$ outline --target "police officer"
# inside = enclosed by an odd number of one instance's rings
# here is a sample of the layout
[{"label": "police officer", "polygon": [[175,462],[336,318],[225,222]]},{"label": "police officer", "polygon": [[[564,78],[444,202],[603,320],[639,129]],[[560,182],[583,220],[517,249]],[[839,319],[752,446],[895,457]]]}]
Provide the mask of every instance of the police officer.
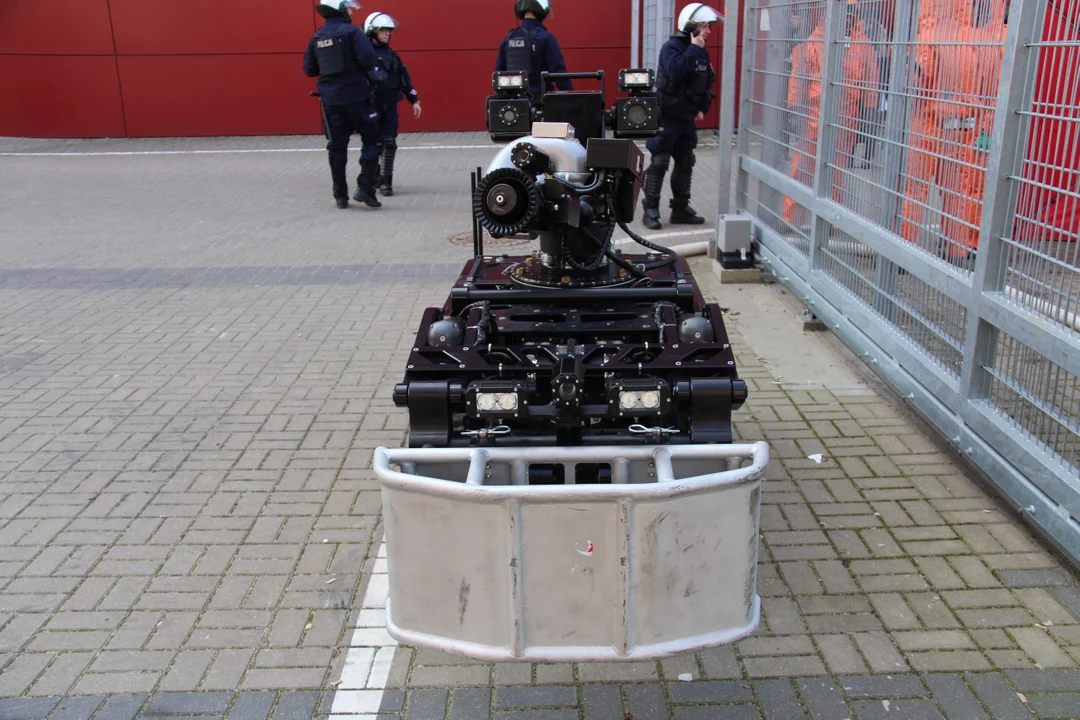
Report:
[{"label": "police officer", "polygon": [[325,25],[312,36],[304,58],[304,72],[309,77],[318,77],[317,87],[322,103],[326,130],[329,140],[327,147],[333,185],[333,192],[338,208],[348,208],[347,149],[352,132],[360,133],[363,145],[360,160],[360,170],[354,199],[371,207],[382,207],[374,194],[379,177],[378,161],[380,153],[378,113],[372,100],[371,83],[383,80],[372,45],[351,22],[351,14],[361,7],[357,0],[320,0],[315,10],[326,19]]},{"label": "police officer", "polygon": [[380,192],[385,196],[393,196],[393,170],[397,147],[397,137],[399,126],[398,104],[403,94],[412,105],[414,117],[419,120],[421,116],[421,107],[417,92],[413,86],[406,66],[396,52],[390,46],[391,37],[396,27],[396,21],[387,13],[378,12],[370,14],[364,24],[365,33],[370,38],[382,69],[386,74],[386,80],[379,84],[375,93],[375,104],[380,116],[380,134],[382,149],[380,160],[381,178]]},{"label": "police officer", "polygon": [[661,121],[658,135],[646,143],[652,158],[646,173],[643,204],[644,211],[643,224],[650,229],[661,229],[659,206],[664,177],[671,159],[675,161],[671,179],[672,198],[670,222],[674,224],[702,224],[706,221],[690,207],[692,171],[696,161],[694,150],[697,144],[696,119],[702,119],[709,110],[715,94],[712,90],[716,75],[705,47],[713,23],[721,18],[716,10],[702,3],[690,3],[680,14],[675,35],[662,47],[659,59],[656,86],[661,95]]},{"label": "police officer", "polygon": [[[565,62],[556,38],[544,27],[543,22],[551,13],[550,0],[515,0],[515,14],[521,22],[517,28],[512,29],[499,46],[496,71],[528,72],[529,90],[534,104],[539,104],[541,92],[541,72],[566,73]],[[550,92],[556,86],[561,90],[572,90],[572,83],[567,79],[561,79],[553,83],[549,81],[545,90]]]}]

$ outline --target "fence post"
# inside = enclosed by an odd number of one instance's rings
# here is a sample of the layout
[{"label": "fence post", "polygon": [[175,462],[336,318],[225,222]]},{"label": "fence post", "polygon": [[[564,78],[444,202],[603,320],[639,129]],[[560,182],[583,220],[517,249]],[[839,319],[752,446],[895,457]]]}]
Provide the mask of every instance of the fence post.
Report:
[{"label": "fence post", "polygon": [[[836,122],[838,118],[840,90],[838,84],[843,82],[843,64],[845,47],[847,0],[828,0],[826,5],[825,26],[818,132],[816,140],[817,158],[813,179],[813,190],[816,197],[830,201],[833,195],[837,133]],[[812,210],[812,222],[810,244],[808,255],[811,270],[820,269],[823,265],[820,249],[828,240],[826,223]]]},{"label": "fence post", "polygon": [[963,397],[968,401],[989,398],[990,376],[986,369],[994,364],[998,333],[996,327],[984,318],[984,293],[1001,292],[1004,288],[1008,249],[1002,238],[1010,236],[1015,210],[1012,189],[1013,177],[1022,165],[1028,142],[1027,131],[1029,124],[1022,111],[1031,101],[1038,58],[1029,43],[1039,38],[1045,13],[1045,0],[1013,0],[1010,8],[988,166],[986,171],[982,213],[971,299],[968,305],[967,332],[960,389]]},{"label": "fence post", "polygon": [[[881,184],[893,190],[885,195],[878,224],[891,230],[898,230],[895,221],[901,208],[900,198],[904,191],[903,169],[906,157],[904,138],[908,124],[908,91],[914,86],[915,70],[911,55],[911,43],[917,39],[917,24],[912,25],[912,19],[918,17],[920,0],[914,0],[910,3],[898,2],[894,4],[893,34],[891,40],[889,75],[886,96],[887,100],[884,145],[884,160]],[[874,308],[891,322],[896,322],[896,307],[890,296],[895,297],[898,288],[899,266],[879,255],[875,271],[875,287],[882,292],[875,293]],[[905,41],[900,45],[899,38]]]},{"label": "fence post", "polygon": [[756,83],[756,77],[753,72],[754,61],[752,53],[756,52],[758,46],[757,33],[753,21],[756,0],[743,0],[743,47],[741,83],[739,101],[739,129],[735,159],[738,166],[735,196],[735,208],[737,212],[745,209],[744,201],[749,191],[749,175],[742,169],[741,158],[750,154],[750,141],[748,129],[753,125],[753,107],[754,87]]},{"label": "fence post", "polygon": [[718,166],[719,192],[717,212],[717,227],[731,211],[731,180],[735,110],[737,99],[736,88],[736,67],[738,52],[738,12],[739,0],[726,0],[724,24],[722,68],[718,132],[719,136],[719,159]]},{"label": "fence post", "polygon": [[[908,125],[909,94],[915,86],[915,65],[912,55],[912,43],[917,41],[917,23],[911,22],[918,17],[920,3],[927,0],[915,0],[911,3],[897,2],[895,6],[892,54],[887,95],[888,101],[885,130],[885,159],[881,184],[890,186],[895,192],[887,194],[882,205],[879,224],[891,230],[898,231],[896,219],[900,210],[900,198],[904,194],[903,170],[906,153],[904,140]],[[904,44],[899,44],[898,37],[903,37]]]},{"label": "fence post", "polygon": [[[762,163],[779,170],[787,159],[784,152],[786,148],[780,141],[785,127],[783,111],[778,109],[786,107],[788,78],[790,74],[790,50],[789,46],[790,30],[790,12],[788,8],[768,9],[769,21],[765,52],[765,63],[764,102],[762,124]],[[785,196],[777,190],[762,184],[759,188],[758,203],[760,208],[765,208],[767,215],[766,224],[778,230]]]},{"label": "fence post", "polygon": [[641,25],[641,5],[644,0],[630,0],[631,6],[631,52],[630,67],[635,68],[641,67],[641,46],[640,41],[641,37],[640,33]]}]

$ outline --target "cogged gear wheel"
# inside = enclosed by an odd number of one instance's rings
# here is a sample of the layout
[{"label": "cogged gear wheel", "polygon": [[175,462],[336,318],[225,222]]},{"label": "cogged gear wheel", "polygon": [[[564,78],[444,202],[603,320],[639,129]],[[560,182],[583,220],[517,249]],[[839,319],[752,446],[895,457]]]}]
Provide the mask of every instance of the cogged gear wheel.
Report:
[{"label": "cogged gear wheel", "polygon": [[526,230],[537,217],[543,204],[543,198],[534,178],[528,174],[516,168],[500,168],[485,176],[477,185],[473,200],[474,213],[484,228],[495,238],[510,236]]}]

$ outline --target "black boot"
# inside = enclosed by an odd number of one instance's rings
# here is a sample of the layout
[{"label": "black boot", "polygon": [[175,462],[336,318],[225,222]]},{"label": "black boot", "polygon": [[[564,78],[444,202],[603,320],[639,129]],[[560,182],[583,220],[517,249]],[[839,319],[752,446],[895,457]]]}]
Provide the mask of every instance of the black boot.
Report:
[{"label": "black boot", "polygon": [[384,140],[383,149],[380,158],[380,163],[381,179],[379,191],[381,194],[388,197],[393,195],[393,175],[397,146],[396,141],[396,137],[389,137]]},{"label": "black boot", "polygon": [[382,206],[375,196],[375,192],[379,182],[379,174],[377,158],[365,162],[361,161],[361,171],[357,178],[357,188],[353,197],[357,201],[373,208],[378,208]]},{"label": "black boot", "polygon": [[673,197],[670,203],[671,210],[670,223],[675,224],[682,224],[699,225],[704,223],[705,219],[694,211],[689,204],[691,193],[693,166],[693,156],[687,162],[681,163],[677,162],[672,173],[671,182]]},{"label": "black boot", "polygon": [[372,189],[366,189],[363,187],[358,187],[353,197],[355,200],[373,208],[378,208],[382,207],[381,202],[376,198]]},{"label": "black boot", "polygon": [[659,210],[660,197],[667,169],[670,159],[670,155],[662,154],[653,154],[645,174],[643,208],[644,212],[642,222],[645,227],[653,230],[662,229]]},{"label": "black boot", "polygon": [[696,213],[696,211],[688,205],[680,208],[676,207],[673,202],[672,207],[672,211],[669,219],[672,224],[677,224],[700,225],[706,223],[705,218]]},{"label": "black boot", "polygon": [[331,165],[332,187],[333,194],[338,208],[343,209],[348,208],[348,195],[349,191],[345,168],[343,167]]}]

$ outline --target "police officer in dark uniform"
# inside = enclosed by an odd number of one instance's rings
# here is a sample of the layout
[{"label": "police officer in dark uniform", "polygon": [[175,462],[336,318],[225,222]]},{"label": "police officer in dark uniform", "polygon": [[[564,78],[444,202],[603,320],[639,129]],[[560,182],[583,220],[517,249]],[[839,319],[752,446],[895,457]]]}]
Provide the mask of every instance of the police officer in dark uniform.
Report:
[{"label": "police officer in dark uniform", "polygon": [[679,15],[677,33],[662,47],[659,59],[656,86],[661,95],[661,121],[658,135],[646,143],[652,159],[645,175],[643,206],[644,210],[643,224],[650,229],[662,228],[659,210],[660,197],[669,162],[673,157],[674,165],[671,180],[672,193],[670,222],[674,224],[702,224],[706,221],[690,207],[692,174],[696,159],[694,151],[697,145],[696,119],[700,119],[710,110],[715,93],[711,90],[717,78],[705,45],[713,23],[721,18],[716,10],[702,3],[691,3]]},{"label": "police officer in dark uniform", "polygon": [[320,0],[315,10],[326,19],[325,25],[312,36],[304,58],[304,72],[309,77],[318,77],[317,87],[322,103],[326,129],[329,140],[327,147],[333,185],[333,194],[340,209],[348,208],[347,149],[351,135],[355,132],[360,134],[363,143],[355,199],[371,207],[382,207],[374,194],[379,178],[378,164],[380,149],[378,114],[371,93],[371,84],[383,80],[372,45],[358,28],[351,24],[351,14],[361,7],[357,0]]},{"label": "police officer in dark uniform", "polygon": [[417,92],[413,86],[407,68],[396,51],[390,47],[391,36],[396,28],[396,21],[387,13],[377,12],[369,15],[364,25],[366,35],[370,38],[382,70],[386,73],[386,80],[379,84],[375,93],[375,103],[380,116],[380,132],[382,151],[380,159],[381,181],[379,191],[385,196],[393,196],[393,170],[397,147],[397,137],[399,126],[398,104],[403,96],[411,103],[415,119],[420,120],[421,108]]},{"label": "police officer in dark uniform", "polygon": [[[529,89],[534,105],[538,105],[541,99],[541,72],[566,73],[565,62],[556,38],[544,27],[543,20],[551,14],[550,0],[515,0],[515,14],[522,23],[516,28],[512,29],[500,44],[496,67],[497,71],[528,72]],[[567,78],[553,82],[549,81],[544,91],[552,91],[556,86],[561,90],[572,90],[572,83]]]}]

